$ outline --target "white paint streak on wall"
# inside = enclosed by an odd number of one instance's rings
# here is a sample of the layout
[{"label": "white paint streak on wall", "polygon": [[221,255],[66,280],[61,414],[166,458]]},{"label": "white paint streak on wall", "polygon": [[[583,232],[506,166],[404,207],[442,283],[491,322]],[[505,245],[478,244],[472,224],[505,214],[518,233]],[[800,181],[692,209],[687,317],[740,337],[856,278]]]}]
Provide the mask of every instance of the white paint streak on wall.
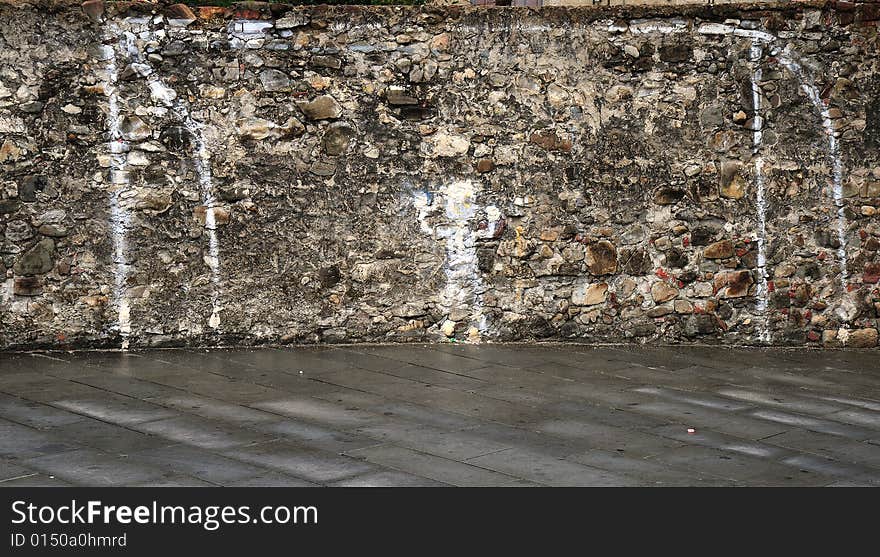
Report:
[{"label": "white paint streak on wall", "polygon": [[736,28],[733,32],[734,36],[750,38],[754,41],[758,41],[766,43],[771,43],[776,40],[776,37],[770,33],[758,30]]},{"label": "white paint streak on wall", "polygon": [[[444,269],[446,283],[440,295],[440,306],[449,314],[466,312],[469,319],[469,341],[480,342],[480,335],[488,330],[487,318],[483,313],[482,296],[485,288],[479,271],[476,250],[477,235],[473,229],[473,220],[478,211],[475,196],[474,184],[469,180],[459,180],[443,186],[439,193],[443,200],[443,207],[447,223],[436,230],[438,236],[446,241],[446,260]],[[423,193],[416,195],[415,203],[418,210],[422,229],[427,232],[433,232],[426,219],[432,199]]]},{"label": "white paint streak on wall", "polygon": [[[203,259],[211,272],[212,291],[211,296],[212,311],[208,324],[212,329],[219,329],[221,321],[220,314],[222,310],[220,303],[221,280],[220,269],[219,239],[217,233],[215,208],[216,202],[210,160],[210,154],[205,143],[202,131],[203,125],[192,118],[188,105],[162,80],[142,55],[136,43],[136,37],[131,32],[126,32],[129,57],[139,74],[146,78],[152,100],[171,109],[176,118],[182,123],[190,134],[193,150],[192,156],[198,180],[202,204],[205,208],[205,226],[208,236],[208,253]],[[147,36],[149,40],[158,42],[158,37],[148,31]]]},{"label": "white paint streak on wall", "polygon": [[[120,112],[118,94],[118,73],[117,52],[115,46],[104,46],[103,54],[106,60],[105,94],[108,98],[108,108],[107,121],[110,158],[110,214],[109,221],[113,246],[114,276],[114,284],[112,292],[112,301],[118,316],[117,326],[122,339],[121,349],[126,350],[129,346],[129,337],[132,329],[129,303],[126,284],[130,266],[127,260],[127,231],[130,226],[130,216],[127,208],[123,206],[122,197],[130,185],[126,165],[126,154],[130,147],[124,139],[121,129],[122,117]],[[119,37],[124,47],[126,41],[115,26],[110,26],[104,31],[110,45]]]},{"label": "white paint streak on wall", "polygon": [[846,247],[846,231],[847,227],[843,194],[843,164],[838,140],[829,111],[811,77],[806,74],[801,65],[790,53],[783,51],[774,51],[773,53],[782,65],[794,74],[798,79],[802,89],[820,114],[823,128],[828,139],[828,150],[832,165],[832,188],[834,201],[837,211],[837,233],[840,246],[837,251],[837,255],[841,273],[840,278],[841,284],[845,293],[848,286],[848,277]]},{"label": "white paint streak on wall", "polygon": [[[806,74],[800,63],[796,61],[797,56],[790,53],[790,47],[786,47],[784,51],[774,47],[771,53],[776,56],[780,63],[792,72],[799,81],[801,87],[820,114],[824,130],[828,138],[828,150],[832,165],[832,187],[837,216],[837,233],[840,246],[836,252],[841,272],[840,279],[844,292],[848,286],[848,277],[846,247],[846,231],[847,227],[843,194],[843,165],[838,138],[829,111],[811,77]],[[698,27],[697,32],[703,34],[727,35],[731,33],[735,36],[751,38],[753,42],[751,50],[752,54],[762,44],[768,47],[780,39],[771,33],[762,30],[748,29],[719,24],[707,23]],[[668,34],[686,30],[686,23],[675,21],[668,23],[645,20],[641,22],[630,22],[630,32],[634,34],[654,32]],[[759,180],[763,181],[763,171]],[[766,231],[765,226],[758,226]],[[756,134],[755,139],[762,138]]]},{"label": "white paint streak on wall", "polygon": [[413,202],[418,212],[418,216],[420,224],[420,228],[422,232],[428,235],[433,236],[434,231],[427,221],[428,215],[430,214],[433,201],[433,194],[426,191],[415,193]]},{"label": "white paint streak on wall", "polygon": [[758,249],[757,262],[759,277],[756,295],[757,301],[757,310],[761,317],[759,336],[759,340],[763,342],[770,342],[771,338],[766,313],[768,305],[768,284],[766,264],[766,244],[767,240],[766,223],[766,211],[765,178],[763,170],[764,161],[761,152],[763,140],[763,130],[762,101],[760,83],[762,76],[760,65],[763,50],[758,41],[754,41],[750,50],[750,58],[755,67],[751,82],[754,113],[753,151],[755,170],[757,216],[758,224],[757,243]]},{"label": "white paint streak on wall", "polygon": [[732,26],[718,23],[703,23],[698,27],[697,31],[699,34],[720,35],[733,34],[736,28]]},{"label": "white paint streak on wall", "polygon": [[187,112],[184,123],[191,135],[195,144],[194,162],[199,180],[202,202],[206,209],[205,216],[205,228],[208,232],[209,252],[204,259],[211,272],[212,288],[212,313],[209,319],[209,326],[214,329],[218,329],[220,325],[220,313],[222,309],[219,298],[221,285],[220,274],[219,240],[216,228],[216,220],[215,209],[216,201],[213,191],[213,183],[210,162],[210,155],[206,147],[201,131],[201,125],[193,120]]},{"label": "white paint streak on wall", "polygon": [[629,29],[632,34],[649,34],[654,33],[669,34],[683,32],[688,29],[688,23],[682,20],[633,20],[629,25]]},{"label": "white paint streak on wall", "polygon": [[494,237],[497,231],[497,228],[501,220],[501,211],[494,205],[490,205],[486,207],[486,213],[488,222],[488,226],[486,236],[489,237]]},{"label": "white paint streak on wall", "polygon": [[3,303],[11,302],[14,298],[14,279],[8,278],[2,284]]}]

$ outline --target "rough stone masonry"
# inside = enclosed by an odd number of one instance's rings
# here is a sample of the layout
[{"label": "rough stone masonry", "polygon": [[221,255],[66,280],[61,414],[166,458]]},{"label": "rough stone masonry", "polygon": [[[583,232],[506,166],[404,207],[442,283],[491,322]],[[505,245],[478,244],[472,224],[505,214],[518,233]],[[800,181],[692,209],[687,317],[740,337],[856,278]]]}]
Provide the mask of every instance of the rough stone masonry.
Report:
[{"label": "rough stone masonry", "polygon": [[819,2],[722,6],[508,9],[377,7],[292,7],[249,3],[223,9],[91,0],[82,5],[50,1],[0,7],[0,349],[383,341],[560,341],[876,347],[880,320],[880,4]]}]

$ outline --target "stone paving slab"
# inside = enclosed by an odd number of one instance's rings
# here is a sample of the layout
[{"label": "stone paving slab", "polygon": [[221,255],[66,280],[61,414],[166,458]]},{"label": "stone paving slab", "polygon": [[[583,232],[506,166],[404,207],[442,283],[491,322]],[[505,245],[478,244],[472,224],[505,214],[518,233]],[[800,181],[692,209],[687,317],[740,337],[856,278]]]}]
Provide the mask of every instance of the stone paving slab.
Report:
[{"label": "stone paving slab", "polygon": [[352,456],[362,458],[372,463],[400,470],[437,481],[461,487],[519,487],[540,485],[513,476],[497,472],[469,463],[444,458],[389,444],[369,448],[351,452]]},{"label": "stone paving slab", "polygon": [[802,350],[562,345],[459,345],[447,344],[205,350],[157,350],[128,353],[107,352],[0,354],[0,487],[73,485],[258,486],[880,486],[880,368],[876,351],[816,352]]}]

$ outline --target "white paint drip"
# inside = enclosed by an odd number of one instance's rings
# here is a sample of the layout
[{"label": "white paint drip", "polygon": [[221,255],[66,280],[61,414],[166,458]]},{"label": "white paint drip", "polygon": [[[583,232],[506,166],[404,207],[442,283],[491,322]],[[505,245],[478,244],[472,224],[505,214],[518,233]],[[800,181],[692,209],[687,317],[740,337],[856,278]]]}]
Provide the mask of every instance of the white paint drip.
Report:
[{"label": "white paint drip", "polygon": [[[479,342],[481,334],[488,330],[487,318],[483,313],[482,296],[484,288],[478,267],[476,248],[477,233],[472,230],[472,222],[478,211],[473,182],[465,179],[443,186],[437,194],[443,201],[444,214],[448,222],[444,225],[436,227],[436,235],[446,241],[446,259],[444,267],[446,283],[440,294],[440,307],[449,314],[465,309],[469,316],[469,339],[474,342]],[[436,197],[429,192],[418,192],[414,198],[414,205],[418,209],[421,231],[434,236],[435,230],[428,222],[428,216],[437,208],[434,204]],[[490,207],[487,211],[496,213],[500,214],[496,208]]]},{"label": "white paint drip", "polygon": [[[127,260],[127,231],[130,225],[130,215],[121,198],[129,186],[128,173],[126,167],[126,154],[129,149],[128,143],[124,140],[121,128],[122,117],[120,113],[118,97],[118,75],[117,54],[115,46],[105,46],[103,52],[107,62],[105,68],[107,76],[105,83],[105,93],[108,98],[108,107],[107,124],[111,167],[110,172],[110,213],[109,222],[111,229],[115,270],[112,294],[112,301],[118,315],[117,326],[122,339],[121,348],[126,351],[129,346],[129,337],[132,329],[131,325],[130,306],[127,294],[126,284],[130,265]],[[110,26],[106,31],[107,41],[113,41],[118,35],[118,29]]]},{"label": "white paint drip", "polygon": [[205,228],[208,232],[209,248],[209,254],[204,258],[211,272],[212,287],[212,313],[209,320],[209,326],[214,329],[218,329],[220,325],[220,313],[222,309],[219,302],[220,284],[220,272],[219,241],[216,228],[216,221],[215,208],[216,200],[214,196],[210,160],[210,155],[207,149],[201,133],[201,126],[197,123],[187,114],[184,123],[195,143],[195,155],[194,160],[202,196],[202,202],[206,209],[205,214]]},{"label": "white paint drip", "polygon": [[440,298],[444,309],[451,310],[463,307],[470,308],[471,322],[478,332],[474,340],[478,340],[478,334],[487,331],[487,322],[482,310],[482,293],[484,289],[479,271],[476,250],[476,235],[471,229],[472,220],[477,211],[474,184],[469,180],[460,180],[444,186],[441,191],[445,202],[445,213],[451,224],[438,232],[446,239],[447,257],[445,272],[446,284]]},{"label": "white paint drip", "polygon": [[[141,76],[146,78],[152,100],[170,109],[188,131],[193,145],[193,160],[198,180],[202,203],[205,208],[205,227],[208,235],[209,253],[203,258],[211,273],[212,291],[211,297],[212,311],[208,324],[212,329],[219,329],[221,321],[220,314],[222,310],[220,303],[221,280],[220,269],[219,241],[216,228],[215,199],[209,152],[205,143],[202,131],[203,125],[192,118],[188,106],[157,74],[149,63],[142,56],[137,46],[134,34],[126,32],[126,44],[133,67],[138,66],[136,70]],[[152,40],[158,39],[148,32],[148,38]]]},{"label": "white paint drip", "polygon": [[486,206],[486,212],[488,223],[487,233],[486,236],[490,237],[494,237],[497,231],[497,228],[501,220],[501,211],[494,205]]},{"label": "white paint drip", "polygon": [[14,298],[14,278],[8,278],[3,281],[2,286],[3,302],[7,303],[11,302]]},{"label": "white paint drip", "polygon": [[420,226],[422,232],[428,235],[433,235],[433,228],[427,223],[427,218],[431,211],[431,207],[433,199],[433,194],[429,192],[418,192],[414,198],[414,204],[418,211]]},{"label": "white paint drip", "polygon": [[837,251],[837,255],[841,273],[840,278],[842,288],[846,291],[848,284],[848,277],[846,247],[846,230],[847,226],[843,193],[843,167],[838,138],[835,132],[829,110],[821,98],[820,94],[811,77],[806,74],[801,65],[788,54],[784,52],[773,52],[781,64],[794,74],[799,80],[801,88],[821,115],[823,128],[828,139],[828,149],[832,164],[832,184],[834,201],[837,211],[837,232],[840,245]]},{"label": "white paint drip", "polygon": [[754,113],[753,150],[755,169],[757,216],[758,224],[757,244],[758,248],[757,263],[759,274],[759,280],[756,293],[758,313],[762,315],[759,334],[759,340],[770,343],[771,339],[766,312],[768,305],[768,284],[766,262],[766,212],[765,181],[761,151],[763,140],[763,122],[760,83],[762,76],[760,65],[762,54],[762,48],[756,40],[750,50],[750,58],[755,66],[751,82]]},{"label": "white paint drip", "polygon": [[[792,55],[775,48],[771,53],[798,79],[802,89],[819,112],[822,119],[822,125],[828,138],[829,157],[832,162],[832,174],[833,196],[837,214],[837,233],[840,246],[836,252],[841,272],[840,279],[844,292],[848,286],[848,277],[846,247],[846,220],[843,193],[843,165],[838,137],[835,132],[828,108],[823,101],[815,84]],[[771,33],[762,30],[748,29],[721,24],[707,23],[697,28],[698,33],[710,35],[722,35],[731,34],[735,36],[751,38],[753,42],[752,53],[761,44],[770,46],[779,39]],[[634,34],[654,32],[664,34],[671,34],[686,29],[686,23],[675,21],[670,23],[656,22],[646,20],[641,22],[630,22],[629,31]],[[760,156],[755,163],[760,164]],[[763,181],[762,173],[759,180]],[[785,51],[791,51],[787,46]],[[756,139],[762,139],[757,134]]]}]

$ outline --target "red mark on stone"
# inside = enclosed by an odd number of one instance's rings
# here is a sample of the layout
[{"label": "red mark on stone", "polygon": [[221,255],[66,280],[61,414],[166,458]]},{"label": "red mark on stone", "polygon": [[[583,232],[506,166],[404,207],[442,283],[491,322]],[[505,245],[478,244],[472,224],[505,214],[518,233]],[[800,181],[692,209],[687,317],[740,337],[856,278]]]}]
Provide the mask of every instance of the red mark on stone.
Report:
[{"label": "red mark on stone", "polygon": [[690,237],[688,236],[684,236],[682,242],[683,247],[689,247],[690,243]]},{"label": "red mark on stone", "polygon": [[812,330],[807,333],[807,337],[810,341],[817,342],[821,339],[821,335],[816,331]]},{"label": "red mark on stone", "polygon": [[669,274],[664,270],[662,268],[658,268],[655,272],[656,276],[660,278],[665,280],[669,278]]},{"label": "red mark on stone", "polygon": [[774,292],[775,290],[775,285],[774,281],[769,281],[767,287],[768,285],[768,291],[770,292]]}]

